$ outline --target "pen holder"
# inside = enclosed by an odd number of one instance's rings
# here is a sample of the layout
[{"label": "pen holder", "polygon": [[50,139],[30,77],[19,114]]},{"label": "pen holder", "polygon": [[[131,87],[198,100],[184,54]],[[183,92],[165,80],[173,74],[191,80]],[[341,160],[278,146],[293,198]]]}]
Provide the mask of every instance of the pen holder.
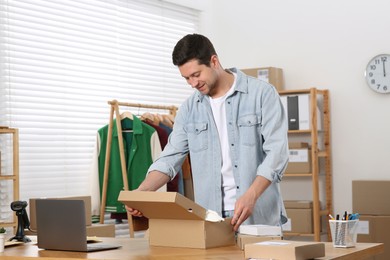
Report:
[{"label": "pen holder", "polygon": [[359,220],[329,220],[330,227],[333,244],[334,247],[345,247],[343,248],[351,247],[355,247],[357,238],[357,229]]}]

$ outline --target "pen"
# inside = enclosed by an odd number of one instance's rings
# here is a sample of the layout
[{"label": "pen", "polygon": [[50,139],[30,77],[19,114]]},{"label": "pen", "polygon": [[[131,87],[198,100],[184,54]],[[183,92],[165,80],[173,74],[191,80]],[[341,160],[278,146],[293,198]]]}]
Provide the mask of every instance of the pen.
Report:
[{"label": "pen", "polygon": [[329,216],[331,220],[334,220],[333,216],[331,214],[327,215]]}]

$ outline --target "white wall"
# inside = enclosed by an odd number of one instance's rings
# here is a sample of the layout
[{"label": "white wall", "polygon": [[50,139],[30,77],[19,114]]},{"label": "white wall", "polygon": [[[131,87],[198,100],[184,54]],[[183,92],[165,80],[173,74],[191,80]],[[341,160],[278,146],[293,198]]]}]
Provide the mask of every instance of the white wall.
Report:
[{"label": "white wall", "polygon": [[[203,9],[202,16],[201,33],[206,35],[213,41],[224,67],[235,67],[242,68],[271,66],[283,68],[284,72],[286,89],[298,89],[314,87],[330,90],[331,118],[331,134],[334,200],[335,212],[352,211],[352,180],[361,179],[390,179],[390,94],[378,94],[369,89],[365,82],[364,75],[365,66],[372,57],[381,53],[390,53],[390,2],[386,0],[357,1],[349,0],[340,1],[332,0],[325,1],[301,0],[297,1],[231,0],[203,0],[201,5]],[[302,192],[309,194],[309,190],[302,189],[298,183],[282,186],[285,197],[299,197]]]}]

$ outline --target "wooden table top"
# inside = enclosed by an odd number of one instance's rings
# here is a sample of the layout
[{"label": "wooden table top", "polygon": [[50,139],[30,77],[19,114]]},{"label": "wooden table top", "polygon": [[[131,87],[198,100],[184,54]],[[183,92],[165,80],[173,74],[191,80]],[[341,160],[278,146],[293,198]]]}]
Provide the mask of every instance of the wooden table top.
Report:
[{"label": "wooden table top", "polygon": [[[141,238],[100,238],[105,243],[117,244],[123,246],[119,249],[111,250],[87,253],[79,252],[55,251],[39,249],[36,244],[36,239],[32,238],[32,242],[24,244],[6,247],[4,252],[0,254],[0,259],[9,260],[13,259],[28,260],[32,258],[41,258],[45,260],[52,260],[57,259],[61,260],[70,259],[74,260],[87,259],[110,259],[133,260],[148,260],[146,259],[161,260],[175,259],[182,260],[186,259],[193,260],[211,259],[230,260],[244,259],[244,251],[240,250],[237,246],[222,247],[207,249],[197,249],[181,248],[163,247],[149,246],[147,239]],[[381,243],[358,243],[356,247],[352,248],[334,248],[331,242],[325,242],[326,252],[326,256],[315,259],[328,260],[334,259],[341,260],[362,260],[374,255],[381,254],[384,250],[384,245]]]}]

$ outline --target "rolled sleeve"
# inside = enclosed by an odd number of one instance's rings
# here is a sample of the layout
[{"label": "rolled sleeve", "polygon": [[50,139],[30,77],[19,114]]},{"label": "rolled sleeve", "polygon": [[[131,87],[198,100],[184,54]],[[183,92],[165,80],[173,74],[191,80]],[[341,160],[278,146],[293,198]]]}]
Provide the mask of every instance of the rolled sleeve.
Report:
[{"label": "rolled sleeve", "polygon": [[261,132],[264,140],[263,145],[263,149],[265,157],[264,161],[260,164],[257,170],[257,174],[262,176],[273,182],[280,182],[283,176],[284,171],[287,166],[288,160],[288,148],[287,125],[286,115],[278,94],[273,87],[269,87],[264,93],[262,98],[263,108],[262,113]]}]

